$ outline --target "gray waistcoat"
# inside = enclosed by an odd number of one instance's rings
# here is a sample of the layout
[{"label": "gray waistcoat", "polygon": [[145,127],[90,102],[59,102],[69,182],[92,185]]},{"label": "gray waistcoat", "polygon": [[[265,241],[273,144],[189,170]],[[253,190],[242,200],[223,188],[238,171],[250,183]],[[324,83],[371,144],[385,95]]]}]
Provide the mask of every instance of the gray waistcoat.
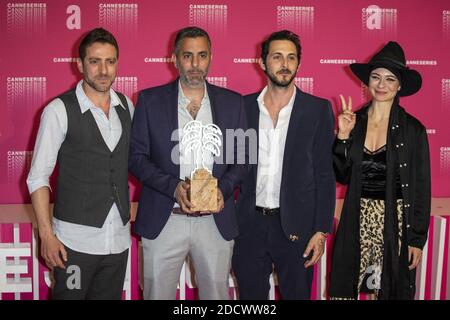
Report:
[{"label": "gray waistcoat", "polygon": [[68,121],[68,130],[58,154],[58,164],[59,168],[54,216],[58,219],[68,222],[101,228],[114,202],[115,202],[119,210],[124,225],[129,221],[130,205],[128,183],[128,159],[131,119],[126,99],[122,94],[117,93],[125,109],[117,105],[116,110],[122,125],[122,132],[119,142],[112,153],[104,141],[93,115],[89,110],[82,114],[74,89],[59,97],[65,105]]}]

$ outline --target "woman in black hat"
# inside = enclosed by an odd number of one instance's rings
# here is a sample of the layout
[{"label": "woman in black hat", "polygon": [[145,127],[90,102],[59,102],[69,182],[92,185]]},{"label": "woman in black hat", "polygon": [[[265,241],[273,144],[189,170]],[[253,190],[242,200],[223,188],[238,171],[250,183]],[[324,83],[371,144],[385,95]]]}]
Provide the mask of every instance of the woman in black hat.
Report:
[{"label": "woman in black hat", "polygon": [[353,113],[350,99],[347,106],[342,96],[343,112],[338,116],[339,131],[333,148],[335,173],[337,181],[348,186],[333,249],[332,268],[330,276],[329,296],[333,299],[357,299],[359,292],[371,293],[373,299],[413,299],[415,294],[415,270],[421,259],[422,249],[426,241],[429,224],[431,199],[429,150],[426,129],[422,124],[399,105],[399,97],[412,95],[421,89],[422,79],[418,72],[407,67],[403,50],[396,42],[389,42],[385,47],[371,58],[367,64],[355,63],[350,65],[352,72],[367,85],[372,98],[370,102],[358,111]]}]

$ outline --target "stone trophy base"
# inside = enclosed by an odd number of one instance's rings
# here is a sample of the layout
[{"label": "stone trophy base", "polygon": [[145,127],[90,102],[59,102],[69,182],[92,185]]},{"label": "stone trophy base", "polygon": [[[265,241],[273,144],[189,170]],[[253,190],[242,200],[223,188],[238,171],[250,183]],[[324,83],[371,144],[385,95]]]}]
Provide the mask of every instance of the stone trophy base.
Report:
[{"label": "stone trophy base", "polygon": [[217,193],[218,183],[217,179],[213,177],[209,171],[205,169],[197,169],[192,173],[191,178],[186,181],[191,185],[188,192],[188,197],[190,202],[195,206],[190,209],[197,212],[212,211],[217,211],[218,209]]}]

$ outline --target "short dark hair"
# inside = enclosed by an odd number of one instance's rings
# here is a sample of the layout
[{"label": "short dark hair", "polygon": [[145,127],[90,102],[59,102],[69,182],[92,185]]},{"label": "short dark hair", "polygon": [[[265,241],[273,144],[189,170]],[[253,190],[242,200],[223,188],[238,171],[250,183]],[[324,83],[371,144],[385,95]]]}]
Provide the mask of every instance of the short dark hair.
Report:
[{"label": "short dark hair", "polygon": [[299,62],[300,62],[301,54],[301,49],[300,40],[297,34],[294,33],[288,30],[282,30],[272,33],[262,44],[261,57],[264,64],[266,63],[266,59],[269,51],[270,44],[272,41],[279,40],[287,40],[293,42],[296,47],[297,51],[297,57]]},{"label": "short dark hair", "polygon": [[186,27],[178,31],[178,32],[175,39],[174,46],[174,54],[178,54],[181,41],[186,38],[190,38],[205,37],[208,43],[208,46],[211,51],[211,41],[209,36],[207,32],[204,30],[198,27],[194,26],[189,26],[191,27]]},{"label": "short dark hair", "polygon": [[110,44],[115,47],[118,59],[119,55],[119,48],[116,40],[114,36],[108,31],[102,28],[95,28],[88,33],[83,39],[80,44],[79,49],[79,56],[82,62],[86,56],[86,49],[91,45],[96,42],[102,43],[106,43]]}]

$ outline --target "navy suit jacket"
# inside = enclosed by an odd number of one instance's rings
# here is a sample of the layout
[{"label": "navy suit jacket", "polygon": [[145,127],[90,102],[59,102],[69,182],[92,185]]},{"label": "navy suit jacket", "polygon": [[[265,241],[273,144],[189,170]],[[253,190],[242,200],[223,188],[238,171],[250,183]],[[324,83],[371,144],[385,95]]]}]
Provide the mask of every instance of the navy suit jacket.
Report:
[{"label": "navy suit jacket", "polygon": [[[292,241],[309,241],[310,237],[317,231],[328,232],[332,231],[335,204],[335,191],[336,185],[333,171],[332,146],[334,139],[334,116],[329,101],[311,95],[303,92],[297,88],[297,91],[289,123],[285,147],[282,169],[282,177],[280,195],[280,209],[282,228],[287,238]],[[240,234],[252,229],[252,221],[259,215],[255,213],[256,197],[257,164],[251,164],[248,168],[248,175],[241,187],[241,192],[238,198],[237,209]],[[260,112],[257,99],[260,93],[256,93],[244,97],[248,126],[257,130],[258,134]]]},{"label": "navy suit jacket", "polygon": [[[176,187],[180,180],[179,173],[178,135],[173,134],[178,128],[178,79],[169,84],[144,90],[139,94],[133,121],[130,145],[129,168],[132,174],[142,182],[142,188],[134,230],[137,234],[149,239],[155,239],[166,224],[175,202],[174,194]],[[223,194],[225,202],[223,210],[213,216],[223,239],[230,240],[237,236],[238,232],[233,191],[241,181],[247,171],[247,164],[224,164],[220,164],[215,162],[213,168],[213,176],[218,179],[218,185]],[[221,156],[225,159],[227,148],[226,129],[234,129],[241,128],[246,130],[246,123],[243,99],[241,94],[206,83],[211,106],[213,122],[222,130],[222,148]],[[173,151],[177,163],[173,162],[171,156]],[[237,147],[234,143],[234,152],[236,160]]]}]

